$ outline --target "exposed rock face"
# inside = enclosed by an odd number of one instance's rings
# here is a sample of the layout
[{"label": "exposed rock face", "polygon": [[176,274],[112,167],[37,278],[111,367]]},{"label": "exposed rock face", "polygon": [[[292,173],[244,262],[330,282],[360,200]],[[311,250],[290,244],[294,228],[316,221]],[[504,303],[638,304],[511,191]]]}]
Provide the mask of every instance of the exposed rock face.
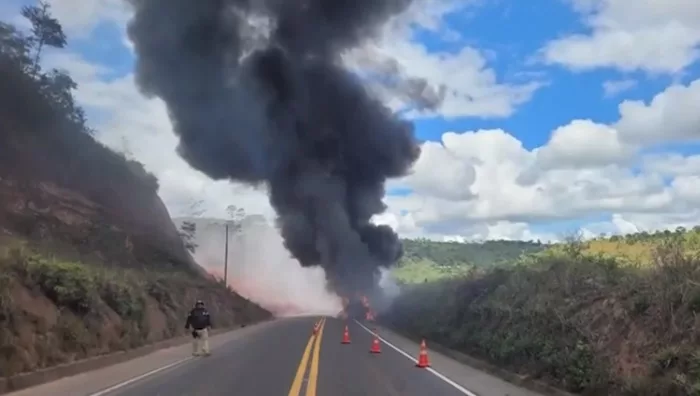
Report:
[{"label": "exposed rock face", "polygon": [[61,246],[84,259],[118,267],[139,269],[170,268],[197,271],[198,267],[183,247],[177,232],[164,206],[156,194],[152,193],[149,201],[141,200],[142,204],[133,206],[146,207],[141,216],[134,216],[127,207],[116,207],[97,202],[76,191],[49,181],[24,180],[20,181],[11,175],[0,178],[0,226],[6,233],[44,244],[50,243],[55,247]]}]

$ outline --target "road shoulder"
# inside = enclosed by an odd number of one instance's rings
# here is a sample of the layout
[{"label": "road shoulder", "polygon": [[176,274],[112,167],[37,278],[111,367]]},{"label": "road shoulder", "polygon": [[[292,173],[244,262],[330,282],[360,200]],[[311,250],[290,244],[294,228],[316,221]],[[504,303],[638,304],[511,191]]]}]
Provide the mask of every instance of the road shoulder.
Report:
[{"label": "road shoulder", "polygon": [[[479,395],[542,396],[574,396],[565,392],[500,369],[486,363],[428,341],[428,351],[432,368],[439,372],[460,385],[466,387]],[[371,328],[376,328],[380,335],[395,346],[413,356],[418,357],[419,348],[417,343],[420,340],[414,340],[386,327],[371,323]]]}]

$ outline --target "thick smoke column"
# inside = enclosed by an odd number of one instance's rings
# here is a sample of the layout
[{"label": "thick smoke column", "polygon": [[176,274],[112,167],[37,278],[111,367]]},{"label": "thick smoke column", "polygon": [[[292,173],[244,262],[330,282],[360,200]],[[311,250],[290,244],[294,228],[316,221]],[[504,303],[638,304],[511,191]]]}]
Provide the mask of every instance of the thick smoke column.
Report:
[{"label": "thick smoke column", "polygon": [[[378,31],[387,18],[408,8],[410,0],[129,0],[136,11],[128,30],[137,54],[137,81],[144,94],[161,97],[167,105],[175,130],[180,138],[179,153],[194,167],[217,179],[225,178],[268,186],[286,248],[305,266],[324,266],[331,285],[339,292],[370,292],[376,284],[380,267],[393,264],[402,254],[398,237],[389,227],[372,225],[369,218],[383,211],[384,182],[387,178],[404,176],[421,153],[410,124],[399,119],[365,89],[358,77],[342,68],[341,55]],[[391,83],[395,87],[402,87],[421,106],[437,105],[440,96],[415,78],[408,83]]]}]

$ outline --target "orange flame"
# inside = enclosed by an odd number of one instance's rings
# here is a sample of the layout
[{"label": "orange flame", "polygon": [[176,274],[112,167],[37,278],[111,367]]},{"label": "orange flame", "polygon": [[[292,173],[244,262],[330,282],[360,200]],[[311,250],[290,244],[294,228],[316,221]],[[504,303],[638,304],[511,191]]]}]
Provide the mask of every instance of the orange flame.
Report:
[{"label": "orange flame", "polygon": [[360,298],[362,304],[366,309],[365,319],[368,321],[374,321],[376,316],[376,315],[371,306],[369,299],[364,295],[363,294]]}]

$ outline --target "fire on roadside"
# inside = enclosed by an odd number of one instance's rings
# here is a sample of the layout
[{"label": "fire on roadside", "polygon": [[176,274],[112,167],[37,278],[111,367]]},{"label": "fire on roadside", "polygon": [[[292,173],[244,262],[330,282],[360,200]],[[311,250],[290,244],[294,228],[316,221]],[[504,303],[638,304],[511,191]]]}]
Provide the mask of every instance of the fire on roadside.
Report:
[{"label": "fire on roadside", "polygon": [[[364,295],[358,294],[356,298],[361,303],[365,310],[365,320],[370,321],[375,321],[376,314],[372,308],[369,299]],[[349,318],[348,308],[350,305],[350,299],[346,297],[342,297],[341,301],[343,308],[340,313],[339,311],[338,317],[345,319]]]},{"label": "fire on roadside", "polygon": [[369,300],[366,296],[362,295],[360,298],[362,305],[366,308],[365,319],[368,321],[374,321],[376,316],[376,315],[372,308]]}]

